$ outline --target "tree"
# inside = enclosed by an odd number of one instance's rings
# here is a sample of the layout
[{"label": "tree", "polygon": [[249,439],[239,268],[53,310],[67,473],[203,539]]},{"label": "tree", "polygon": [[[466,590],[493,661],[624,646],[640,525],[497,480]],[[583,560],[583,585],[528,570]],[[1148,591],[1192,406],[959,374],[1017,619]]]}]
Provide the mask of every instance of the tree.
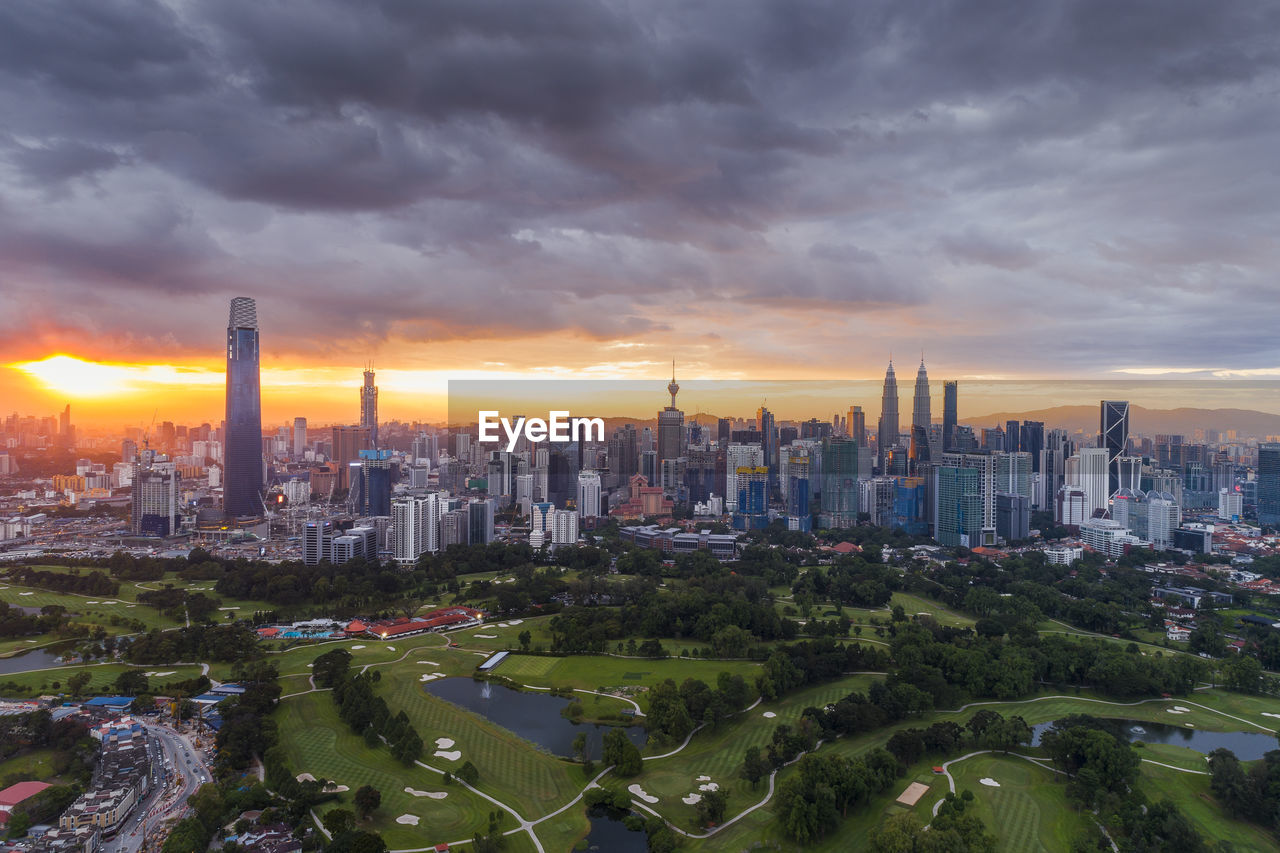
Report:
[{"label": "tree", "polygon": [[532,636],[530,630],[523,630],[518,635],[518,640],[523,650],[527,652],[530,646]]},{"label": "tree", "polygon": [[354,797],[354,803],[361,820],[366,820],[381,804],[381,795],[379,790],[370,785],[365,785],[356,790]]},{"label": "tree", "polygon": [[585,733],[580,733],[574,737],[572,745],[572,754],[578,760],[585,763],[588,759],[587,737]]},{"label": "tree", "polygon": [[86,670],[82,670],[75,673],[68,678],[68,685],[69,691],[72,696],[79,696],[91,680],[91,676]]},{"label": "tree", "polygon": [[751,746],[745,751],[743,768],[740,775],[744,779],[750,782],[754,791],[759,781],[769,772],[769,763],[762,755],[759,746]]},{"label": "tree", "polygon": [[456,776],[463,781],[470,785],[476,784],[479,779],[479,774],[477,769],[470,761],[466,761],[457,771]]},{"label": "tree", "polygon": [[719,789],[704,791],[696,807],[700,822],[704,825],[719,824],[723,819],[727,804],[727,791]]},{"label": "tree", "polygon": [[638,748],[627,737],[624,731],[619,728],[612,728],[604,735],[603,742],[602,759],[604,764],[613,766],[616,773],[620,776],[625,777],[634,776],[640,772],[642,765],[642,761]]},{"label": "tree", "polygon": [[322,824],[331,836],[337,837],[355,828],[356,816],[351,810],[339,808],[327,812],[321,819]]}]

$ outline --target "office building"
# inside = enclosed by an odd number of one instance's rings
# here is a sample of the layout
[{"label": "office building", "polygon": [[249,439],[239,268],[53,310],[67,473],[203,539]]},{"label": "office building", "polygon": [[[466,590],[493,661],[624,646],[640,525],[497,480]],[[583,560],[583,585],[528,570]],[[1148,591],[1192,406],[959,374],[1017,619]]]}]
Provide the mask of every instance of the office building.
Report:
[{"label": "office building", "polygon": [[1109,487],[1109,451],[1101,446],[1094,448],[1081,448],[1077,454],[1078,464],[1077,479],[1071,484],[1079,486],[1088,497],[1088,515],[1093,516],[1108,508],[1110,495],[1115,492]]},{"label": "office building", "polygon": [[854,526],[858,521],[859,503],[858,472],[859,447],[853,439],[829,438],[822,442],[820,456],[820,504],[821,526],[834,529]]},{"label": "office building", "polygon": [[1111,519],[1105,518],[1089,518],[1080,524],[1080,537],[1083,544],[1112,558],[1120,557],[1130,549],[1144,547],[1148,544],[1128,531],[1123,525]]},{"label": "office building", "polygon": [[363,384],[360,390],[360,418],[359,425],[368,431],[369,447],[378,448],[378,387],[374,384],[375,374],[371,369],[366,369],[363,373]]},{"label": "office building", "polygon": [[996,535],[1007,542],[1021,541],[1030,537],[1030,499],[1026,495],[1001,492],[996,494]]},{"label": "office building", "polygon": [[469,518],[469,531],[468,540],[470,544],[490,544],[494,538],[494,503],[490,500],[473,500],[467,506]]},{"label": "office building", "polygon": [[359,484],[352,489],[352,504],[358,514],[368,516],[383,516],[390,515],[393,464],[391,460],[391,450],[360,450],[359,455]]},{"label": "office building", "polygon": [[1100,402],[1100,425],[1099,444],[1107,453],[1107,497],[1121,488],[1118,459],[1127,452],[1129,432],[1129,403],[1125,401],[1104,401]]},{"label": "office building", "polygon": [[975,547],[980,544],[984,522],[983,495],[979,469],[944,465],[937,469],[937,518],[934,538],[942,545],[954,547]]},{"label": "office building", "polygon": [[736,512],[738,490],[736,473],[739,468],[749,468],[764,467],[764,455],[762,446],[758,444],[731,444],[726,449],[726,475],[725,506],[727,512]]},{"label": "office building", "polygon": [[[948,380],[943,382],[943,406],[942,445],[944,453],[958,449],[955,446],[955,432],[958,421],[958,380]],[[961,448],[965,450],[970,448]]]},{"label": "office building", "polygon": [[227,337],[227,357],[225,413],[223,511],[228,518],[257,517],[264,512],[262,497],[264,482],[263,443],[260,400],[259,335],[255,301],[250,298],[236,297],[231,300]]},{"label": "office building", "polygon": [[1040,462],[1040,455],[1045,445],[1045,436],[1044,423],[1039,421],[1025,421],[1021,423],[1020,432],[1019,451],[1030,454],[1033,475],[1041,473]]},{"label": "office building", "polygon": [[1031,454],[1027,452],[1008,452],[997,454],[994,489],[997,494],[1001,492],[1022,495],[1030,501],[1032,497],[1032,465]]},{"label": "office building", "polygon": [[358,463],[360,451],[371,449],[370,437],[368,428],[363,426],[333,426],[332,433],[331,460],[337,465],[338,478],[337,487],[342,490],[352,489],[351,470],[353,463]]},{"label": "office building", "polygon": [[599,474],[595,471],[583,471],[578,474],[577,493],[575,505],[582,518],[595,518],[601,515],[601,483]]},{"label": "office building", "polygon": [[333,558],[332,548],[333,530],[333,523],[331,519],[315,519],[304,522],[302,533],[302,551],[304,564],[314,566],[323,561],[332,562]]},{"label": "office building", "polygon": [[1235,488],[1229,489],[1223,488],[1219,490],[1217,517],[1229,521],[1238,522],[1243,513],[1243,493]]},{"label": "office building", "polygon": [[929,529],[928,489],[925,477],[908,477],[895,479],[891,523],[893,527],[900,528],[909,534],[923,536],[928,535]]},{"label": "office building", "polygon": [[307,419],[304,417],[296,417],[293,422],[292,441],[292,455],[295,460],[302,460],[305,454],[307,443]]},{"label": "office building", "polygon": [[1280,443],[1268,442],[1259,444],[1258,451],[1258,462],[1256,475],[1257,509],[1259,524],[1273,526],[1280,525]]},{"label": "office building", "polygon": [[341,535],[333,536],[331,541],[332,561],[335,565],[341,565],[353,559],[376,560],[378,553],[378,543],[376,528],[359,526],[350,529]]},{"label": "office building", "polygon": [[450,545],[464,545],[469,544],[468,538],[469,532],[469,511],[465,508],[458,508],[442,513],[441,517],[440,544],[441,550],[447,550]]},{"label": "office building", "polygon": [[757,410],[756,426],[759,431],[764,458],[764,464],[768,471],[768,494],[772,495],[778,484],[778,476],[777,472],[778,460],[779,436],[774,416],[766,407],[762,406]]},{"label": "office building", "polygon": [[163,537],[177,533],[178,497],[179,476],[173,463],[144,461],[138,460],[132,477],[131,520],[134,535]]},{"label": "office building", "polygon": [[849,408],[847,418],[847,435],[861,448],[868,446],[865,413],[861,406],[855,405]]},{"label": "office building", "polygon": [[882,397],[882,407],[877,436],[877,454],[881,470],[885,468],[885,460],[890,450],[898,445],[899,437],[898,390],[892,361],[890,360],[885,376]]},{"label": "office building", "polygon": [[930,387],[925,364],[922,358],[918,371],[914,387],[912,424],[913,430],[918,427],[922,428],[926,436],[931,420],[931,410]]}]

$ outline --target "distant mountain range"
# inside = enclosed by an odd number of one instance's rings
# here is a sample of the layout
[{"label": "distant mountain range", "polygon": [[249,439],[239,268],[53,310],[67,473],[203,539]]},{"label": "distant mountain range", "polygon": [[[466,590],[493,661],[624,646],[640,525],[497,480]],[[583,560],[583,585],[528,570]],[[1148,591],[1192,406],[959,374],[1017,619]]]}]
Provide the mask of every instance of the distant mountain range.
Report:
[{"label": "distant mountain range", "polygon": [[[1135,405],[1130,406],[1130,432],[1140,434],[1179,434],[1191,437],[1196,429],[1236,430],[1238,435],[1263,437],[1280,435],[1280,415],[1252,410],[1230,408],[1220,409],[1188,408],[1164,409],[1149,409]],[[963,418],[960,422],[980,426],[1002,426],[1008,420],[1044,421],[1046,429],[1056,428],[1093,433],[1098,431],[1100,414],[1098,405],[1069,405],[1024,412],[999,412],[981,416]]]}]

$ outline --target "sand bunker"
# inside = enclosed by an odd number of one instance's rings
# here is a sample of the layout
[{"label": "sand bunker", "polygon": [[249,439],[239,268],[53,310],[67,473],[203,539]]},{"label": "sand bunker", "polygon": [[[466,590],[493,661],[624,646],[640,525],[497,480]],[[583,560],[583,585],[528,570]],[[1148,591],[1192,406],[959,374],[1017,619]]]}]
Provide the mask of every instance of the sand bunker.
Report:
[{"label": "sand bunker", "polygon": [[1261,712],[1263,716],[1266,716],[1274,718],[1280,718],[1280,713],[1266,712]]},{"label": "sand bunker", "polygon": [[766,711],[761,715],[765,718],[772,719],[777,717],[776,713],[771,711]]},{"label": "sand bunker", "polygon": [[317,781],[316,778],[312,774],[304,772],[296,776],[296,781],[301,782],[313,782]]},{"label": "sand bunker", "polygon": [[358,645],[354,645],[350,648],[353,650],[358,650],[366,648],[366,646],[362,644],[356,644]]},{"label": "sand bunker", "polygon": [[437,662],[422,660],[415,662],[420,665],[438,666],[441,665]]},{"label": "sand bunker", "polygon": [[924,795],[929,790],[929,786],[918,782],[912,782],[896,800],[898,803],[909,806],[914,806]]},{"label": "sand bunker", "polygon": [[143,673],[145,677],[161,677],[174,675],[176,671],[163,671],[159,672],[155,671],[148,671]]},{"label": "sand bunker", "polygon": [[478,633],[473,635],[474,638],[489,639],[495,639],[498,637],[495,635]]},{"label": "sand bunker", "polygon": [[394,646],[386,646],[387,650],[390,651],[394,652],[396,650]]},{"label": "sand bunker", "polygon": [[689,805],[695,805],[702,800],[701,794],[690,794],[682,798],[682,802]]},{"label": "sand bunker", "polygon": [[437,671],[437,672],[433,673],[435,677],[440,678],[442,678],[447,677],[446,673]]},{"label": "sand bunker", "polygon": [[420,677],[420,682],[427,682],[435,680],[438,676],[431,674],[422,674]]},{"label": "sand bunker", "polygon": [[705,775],[701,775],[697,777],[696,781],[703,782],[710,781],[712,777]]},{"label": "sand bunker", "polygon": [[20,595],[25,596],[29,596],[34,595],[34,592],[21,592]]},{"label": "sand bunker", "polygon": [[632,784],[627,789],[631,794],[649,804],[657,803],[659,801],[657,797],[650,795],[638,784]]},{"label": "sand bunker", "polygon": [[420,823],[420,818],[417,816],[407,814],[403,814],[395,819],[398,824],[416,826]]},{"label": "sand bunker", "polygon": [[455,740],[445,737],[436,738],[436,745],[438,749],[449,749],[455,745]]},{"label": "sand bunker", "polygon": [[994,779],[989,777],[983,777],[978,781],[983,785],[989,787],[1001,787],[1000,783]]},{"label": "sand bunker", "polygon": [[1193,724],[1189,722],[1188,723],[1184,723],[1184,726],[1187,727],[1194,728],[1194,724]]},{"label": "sand bunker", "polygon": [[85,602],[88,605],[95,605],[99,604],[99,601],[93,600]]},{"label": "sand bunker", "polygon": [[328,784],[323,789],[323,793],[342,793],[350,790],[348,786],[342,785]]},{"label": "sand bunker", "polygon": [[433,754],[437,757],[440,757],[450,761],[457,761],[461,758],[462,752],[455,750],[438,750]]},{"label": "sand bunker", "polygon": [[513,626],[517,625],[522,624],[523,620],[519,619],[513,619],[509,620],[507,624]]},{"label": "sand bunker", "polygon": [[405,787],[404,791],[409,794],[416,797],[425,797],[437,800],[445,799],[448,795],[446,792],[432,792],[416,790],[410,787]]},{"label": "sand bunker", "polygon": [[238,606],[226,606],[217,608],[221,611],[231,611],[238,610],[241,608]]},{"label": "sand bunker", "polygon": [[718,783],[712,782],[708,782],[698,786],[699,791],[705,792],[712,791],[717,791],[719,787]]}]

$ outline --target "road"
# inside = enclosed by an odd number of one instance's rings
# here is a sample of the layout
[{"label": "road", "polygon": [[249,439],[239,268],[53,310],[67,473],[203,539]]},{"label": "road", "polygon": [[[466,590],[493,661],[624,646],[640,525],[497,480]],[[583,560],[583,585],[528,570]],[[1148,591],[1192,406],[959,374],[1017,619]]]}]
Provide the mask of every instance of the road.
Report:
[{"label": "road", "polygon": [[103,853],[138,853],[148,833],[152,833],[167,820],[180,818],[187,810],[186,800],[197,788],[212,777],[204,755],[194,747],[185,735],[181,735],[167,726],[149,722],[144,726],[151,737],[149,745],[153,769],[152,786],[146,799],[127,819],[128,823],[115,837],[102,846]]}]

